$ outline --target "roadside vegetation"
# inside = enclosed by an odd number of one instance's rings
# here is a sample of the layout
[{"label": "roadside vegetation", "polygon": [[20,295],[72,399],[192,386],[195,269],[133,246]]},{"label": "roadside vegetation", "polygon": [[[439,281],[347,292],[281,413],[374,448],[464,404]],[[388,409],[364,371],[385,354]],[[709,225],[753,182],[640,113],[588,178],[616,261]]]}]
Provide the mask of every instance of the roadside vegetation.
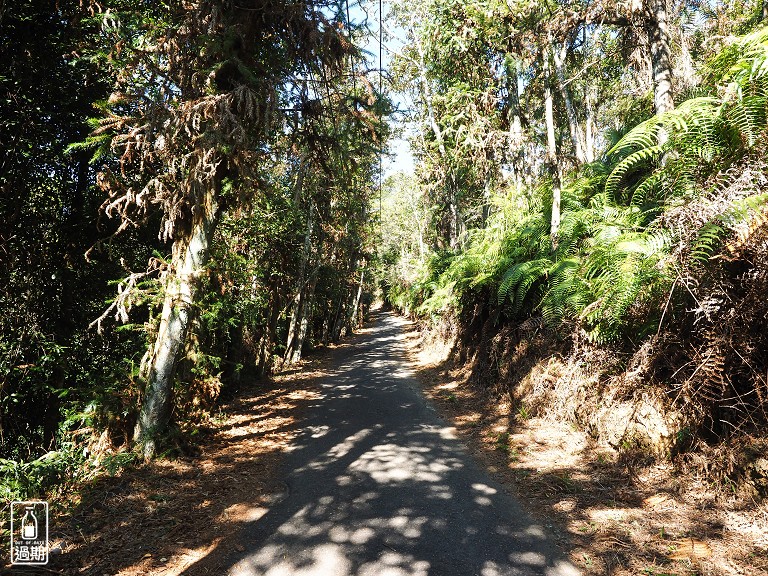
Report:
[{"label": "roadside vegetation", "polygon": [[358,325],[369,302],[371,239],[377,223],[370,211],[389,104],[374,86],[381,85],[358,46],[363,33],[337,3],[226,2],[38,1],[0,4],[0,333],[0,494],[5,501],[41,496],[93,475],[161,454],[177,455],[194,451],[195,435],[216,413],[219,398],[298,360],[306,350],[335,341]]},{"label": "roadside vegetation", "polygon": [[384,197],[382,259],[386,265],[383,283],[389,302],[453,342],[453,357],[470,368],[469,383],[496,392],[527,413],[569,421],[621,451],[674,460],[716,482],[765,496],[768,489],[768,392],[766,344],[766,251],[768,244],[765,147],[768,82],[768,34],[762,2],[635,2],[499,3],[431,0],[396,4],[392,14],[408,32],[407,48],[397,61],[398,79],[414,100],[416,174],[389,178]]}]

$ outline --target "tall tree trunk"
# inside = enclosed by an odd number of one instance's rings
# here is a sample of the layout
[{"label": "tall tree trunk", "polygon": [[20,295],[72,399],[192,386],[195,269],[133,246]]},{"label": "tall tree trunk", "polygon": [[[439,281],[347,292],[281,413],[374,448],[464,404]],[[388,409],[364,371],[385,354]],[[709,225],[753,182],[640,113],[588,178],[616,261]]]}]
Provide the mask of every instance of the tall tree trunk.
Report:
[{"label": "tall tree trunk", "polygon": [[556,139],[555,130],[553,100],[551,85],[549,57],[547,52],[543,56],[544,85],[545,117],[547,140],[547,159],[550,164],[555,164],[557,160]]},{"label": "tall tree trunk", "polygon": [[520,70],[520,64],[518,60],[514,61],[514,69],[508,71],[509,83],[508,89],[510,102],[509,103],[510,130],[509,134],[510,144],[512,148],[512,153],[515,154],[519,152],[518,148],[522,145],[523,135],[520,111],[520,84],[519,80]]},{"label": "tall tree trunk", "polygon": [[490,217],[492,205],[491,199],[492,191],[492,181],[491,172],[489,164],[486,164],[486,168],[484,178],[483,200],[482,211],[482,219],[481,226],[485,228]]},{"label": "tall tree trunk", "polygon": [[[423,258],[426,253],[426,246],[424,240],[424,225],[422,216],[419,207],[415,198],[411,196],[411,214],[414,219],[415,227],[418,233],[418,238],[417,238],[419,253],[419,257]],[[404,244],[401,247],[402,250],[405,246]]]},{"label": "tall tree trunk", "polygon": [[[356,291],[347,285],[342,294],[338,300],[339,304],[336,312],[332,336],[334,341],[338,341],[343,336],[345,331],[349,326],[348,318],[351,314],[350,308],[354,305]],[[358,269],[359,260],[356,254],[350,261],[346,278],[354,277],[355,271]],[[345,279],[344,283],[347,284]]]},{"label": "tall tree trunk", "polygon": [[190,321],[190,315],[199,276],[208,261],[210,244],[219,215],[217,185],[212,185],[205,194],[201,208],[188,233],[173,242],[170,270],[166,279],[164,301],[158,332],[147,361],[146,387],[139,418],[134,431],[134,439],[142,448],[145,458],[150,458],[154,456],[158,439],[166,430],[171,414],[173,401],[172,396],[173,381],[179,359],[184,349]]},{"label": "tall tree trunk", "polygon": [[277,280],[273,280],[270,292],[270,301],[268,318],[266,327],[260,343],[257,374],[260,379],[265,377],[269,373],[271,366],[271,361],[276,332],[282,305],[280,293],[280,287]]},{"label": "tall tree trunk", "polygon": [[460,231],[460,219],[457,198],[457,186],[454,178],[452,177],[450,182],[449,201],[449,247],[453,249],[457,248]]},{"label": "tall tree trunk", "polygon": [[241,363],[243,359],[244,325],[239,321],[227,330],[228,342],[226,349],[226,361],[224,371],[224,379],[226,384],[236,388],[239,386],[241,377]]},{"label": "tall tree trunk", "polygon": [[296,363],[301,359],[310,324],[312,320],[315,291],[319,274],[321,257],[318,251],[317,263],[313,268],[305,293],[300,312],[298,327],[292,354],[289,358],[289,363]]},{"label": "tall tree trunk", "polygon": [[340,340],[345,323],[345,310],[347,298],[346,295],[339,297],[332,325],[331,336],[331,340],[336,343]]},{"label": "tall tree trunk", "polygon": [[314,286],[316,283],[316,275],[315,281],[312,285],[312,292],[307,297],[302,307],[301,315],[293,352],[290,358],[290,363],[295,363],[299,361],[303,354],[303,348],[306,341],[306,337],[309,331],[309,326],[312,319],[312,314],[314,298]]},{"label": "tall tree trunk", "polygon": [[360,280],[358,284],[358,288],[352,301],[352,304],[348,313],[348,317],[347,322],[349,331],[351,332],[358,327],[360,321],[359,314],[359,308],[364,284],[365,270],[363,266],[360,270]]},{"label": "tall tree trunk", "polygon": [[595,158],[595,137],[596,135],[595,112],[594,108],[597,102],[597,88],[591,84],[587,86],[585,97],[585,110],[586,114],[585,129],[585,158],[588,163],[594,162]]},{"label": "tall tree trunk", "polygon": [[305,176],[307,171],[306,169],[307,153],[303,152],[300,157],[298,171],[295,184],[294,185],[294,203],[298,204],[300,200],[302,195]]},{"label": "tall tree trunk", "polygon": [[557,158],[553,102],[551,83],[551,75],[549,59],[550,58],[549,51],[545,50],[543,54],[543,61],[545,100],[545,118],[547,137],[547,160],[553,181],[552,187],[553,197],[550,232],[553,249],[557,247],[557,236],[560,224],[560,208],[561,202],[560,179],[560,171]]},{"label": "tall tree trunk", "polygon": [[650,12],[648,26],[653,84],[654,88],[654,99],[655,113],[660,114],[670,111],[675,107],[672,95],[672,73],[666,4],[666,0],[649,0],[649,6]]},{"label": "tall tree trunk", "polygon": [[508,73],[509,83],[508,87],[509,99],[509,133],[508,137],[509,143],[509,156],[515,180],[519,183],[523,166],[524,151],[523,144],[523,133],[520,106],[520,62],[517,58],[514,63],[514,70],[508,65]]},{"label": "tall tree trunk", "polygon": [[290,358],[294,350],[294,343],[299,322],[301,308],[306,297],[306,271],[312,246],[312,235],[314,224],[314,203],[310,201],[308,209],[308,214],[307,229],[305,235],[303,250],[296,282],[294,289],[294,296],[291,308],[291,312],[285,352],[283,359],[286,361]]},{"label": "tall tree trunk", "polygon": [[565,43],[561,47],[557,48],[551,36],[549,39],[553,57],[555,73],[558,83],[558,87],[565,105],[570,134],[573,145],[576,158],[579,164],[583,164],[586,159],[583,142],[583,138],[575,109],[568,89],[565,71],[565,63],[568,48]]},{"label": "tall tree trunk", "polygon": [[321,342],[326,346],[330,341],[330,332],[331,320],[330,316],[326,313],[325,317],[324,315],[322,326],[320,331],[321,337]]},{"label": "tall tree trunk", "polygon": [[[596,125],[596,107],[598,103],[598,86],[596,82],[591,80],[586,82],[584,97],[585,101],[585,158],[588,163],[594,162],[595,158],[595,142],[597,134]],[[584,31],[584,49],[586,53],[596,53],[599,40],[599,35],[601,27],[595,26],[589,35],[585,26]]]}]

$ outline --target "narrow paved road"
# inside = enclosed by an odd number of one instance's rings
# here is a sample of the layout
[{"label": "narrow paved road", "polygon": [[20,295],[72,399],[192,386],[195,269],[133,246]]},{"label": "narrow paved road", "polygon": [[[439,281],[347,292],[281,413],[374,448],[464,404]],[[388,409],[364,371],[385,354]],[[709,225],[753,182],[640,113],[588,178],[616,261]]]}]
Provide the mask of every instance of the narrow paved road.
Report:
[{"label": "narrow paved road", "polygon": [[353,338],[352,345],[335,351],[329,376],[320,381],[321,398],[314,402],[294,450],[287,455],[288,495],[248,528],[241,548],[227,563],[231,575],[410,576],[532,575],[571,576],[579,573],[548,539],[544,526],[529,519],[517,503],[472,460],[448,426],[421,396],[404,351],[403,320],[384,312],[376,318],[371,331]]}]

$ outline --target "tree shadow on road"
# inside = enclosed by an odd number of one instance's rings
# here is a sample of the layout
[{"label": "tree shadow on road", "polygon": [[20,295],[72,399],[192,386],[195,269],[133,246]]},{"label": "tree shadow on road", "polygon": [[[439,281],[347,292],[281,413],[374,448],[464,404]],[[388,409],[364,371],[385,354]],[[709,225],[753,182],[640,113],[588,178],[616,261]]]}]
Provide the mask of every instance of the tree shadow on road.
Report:
[{"label": "tree shadow on road", "polygon": [[248,575],[307,574],[360,575],[374,574],[445,575],[473,574],[570,575],[578,573],[564,560],[564,553],[548,538],[544,524],[530,520],[508,495],[465,455],[464,451],[450,429],[420,398],[416,382],[404,358],[401,323],[389,315],[378,319],[377,329],[334,351],[333,366],[318,383],[320,397],[309,408],[283,466],[289,489],[284,498],[258,517],[242,523],[240,530],[224,536],[210,553],[182,572],[185,576],[226,573]]},{"label": "tree shadow on road", "polygon": [[577,573],[550,536],[546,521],[532,519],[466,453],[450,427],[423,401],[405,355],[401,321],[386,313],[375,321],[374,328],[323,354],[315,370],[291,374],[271,389],[255,389],[230,405],[228,418],[202,445],[202,454],[196,458],[162,461],[95,482],[60,531],[66,550],[49,567],[66,574],[181,574],[188,576],[207,574],[278,575],[314,574],[339,576],[396,574],[442,576],[476,574],[569,576]]}]

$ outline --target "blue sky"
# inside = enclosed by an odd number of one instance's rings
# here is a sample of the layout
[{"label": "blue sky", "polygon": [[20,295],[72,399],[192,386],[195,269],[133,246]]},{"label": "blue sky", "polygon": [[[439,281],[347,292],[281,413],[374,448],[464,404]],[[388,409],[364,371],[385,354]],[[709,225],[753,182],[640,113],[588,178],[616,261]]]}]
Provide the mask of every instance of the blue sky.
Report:
[{"label": "blue sky", "polygon": [[[394,38],[385,39],[383,49],[379,50],[379,0],[349,0],[349,13],[352,23],[366,24],[369,34],[363,44],[363,49],[370,54],[370,68],[388,69],[392,55],[400,50],[404,42],[404,32],[390,21],[385,28],[394,34]],[[408,172],[413,172],[414,162],[408,142],[403,138],[397,138],[390,141],[390,149],[391,157],[384,157],[383,161],[384,177],[399,171]],[[399,109],[404,109],[411,105],[403,94],[395,93],[390,95]],[[386,18],[388,11],[388,2],[383,0],[383,11]],[[381,52],[382,62],[378,61]]]}]

